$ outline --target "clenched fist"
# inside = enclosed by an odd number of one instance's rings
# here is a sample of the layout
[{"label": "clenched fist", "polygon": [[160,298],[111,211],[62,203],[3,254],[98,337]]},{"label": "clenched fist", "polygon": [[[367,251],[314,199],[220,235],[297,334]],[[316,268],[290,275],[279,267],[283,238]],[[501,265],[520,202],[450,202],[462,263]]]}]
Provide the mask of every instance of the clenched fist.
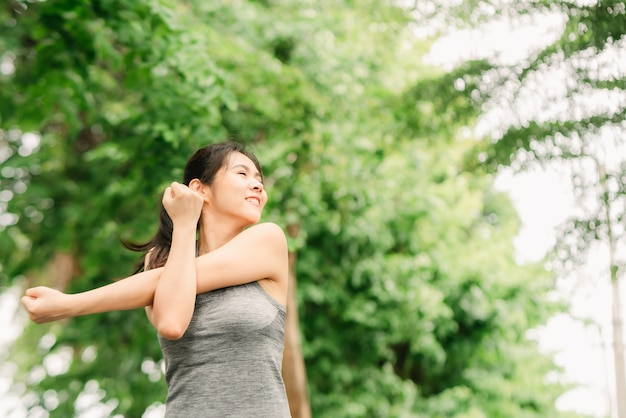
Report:
[{"label": "clenched fist", "polygon": [[196,224],[200,216],[203,204],[203,197],[185,185],[175,182],[173,182],[165,191],[163,196],[162,203],[168,214],[174,223],[182,222],[184,223],[188,222]]},{"label": "clenched fist", "polygon": [[32,288],[26,290],[25,295],[21,298],[21,302],[28,313],[31,320],[39,324],[67,318],[71,316],[70,309],[71,306],[69,302],[70,295],[48,287],[40,286]]}]

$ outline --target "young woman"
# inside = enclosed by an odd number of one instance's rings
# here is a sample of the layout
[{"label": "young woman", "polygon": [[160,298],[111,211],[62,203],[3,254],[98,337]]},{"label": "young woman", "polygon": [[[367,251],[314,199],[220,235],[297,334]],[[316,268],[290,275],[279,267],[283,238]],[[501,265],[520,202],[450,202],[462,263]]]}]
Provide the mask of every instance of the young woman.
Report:
[{"label": "young woman", "polygon": [[67,294],[45,287],[36,287],[27,290],[22,302],[32,320],[41,323],[87,314],[145,307],[148,318],[156,329],[165,361],[167,389],[166,417],[272,417],[290,417],[281,371],[288,278],[287,243],[282,229],[273,223],[258,223],[267,198],[260,166],[256,158],[237,143],[226,142],[207,146],[197,151],[186,164],[183,185],[175,182],[164,191],[159,231],[148,243],[130,247],[148,252],[142,260],[139,273],[109,285],[78,294]]}]

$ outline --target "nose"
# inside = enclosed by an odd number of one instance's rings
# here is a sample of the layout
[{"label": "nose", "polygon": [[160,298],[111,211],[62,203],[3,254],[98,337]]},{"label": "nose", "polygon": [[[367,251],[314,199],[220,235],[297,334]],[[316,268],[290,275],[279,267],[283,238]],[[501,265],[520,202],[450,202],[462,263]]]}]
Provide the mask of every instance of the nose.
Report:
[{"label": "nose", "polygon": [[263,184],[260,180],[256,179],[254,179],[252,183],[252,189],[256,191],[262,192],[264,188]]}]

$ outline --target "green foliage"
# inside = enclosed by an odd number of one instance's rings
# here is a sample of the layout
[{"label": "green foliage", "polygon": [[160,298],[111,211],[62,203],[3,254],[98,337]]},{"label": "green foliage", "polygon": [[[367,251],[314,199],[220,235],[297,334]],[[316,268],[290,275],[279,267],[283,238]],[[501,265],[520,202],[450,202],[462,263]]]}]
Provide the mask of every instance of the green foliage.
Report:
[{"label": "green foliage", "polygon": [[[1,191],[12,191],[5,210],[20,217],[16,223],[1,227],[0,250],[12,258],[2,260],[0,285],[11,283],[17,275],[27,275],[31,283],[54,283],[43,268],[58,250],[78,259],[78,275],[68,286],[68,291],[83,291],[128,273],[135,258],[119,245],[119,238],[145,239],[154,232],[159,196],[165,184],[180,177],[184,160],[196,147],[234,135],[248,141],[264,165],[270,197],[265,217],[299,232],[290,238],[290,248],[298,253],[297,274],[303,344],[314,415],[328,417],[458,417],[559,416],[553,403],[564,388],[544,380],[556,367],[539,353],[525,332],[544,322],[559,307],[548,300],[549,276],[541,267],[516,264],[512,242],[520,223],[507,197],[493,191],[491,175],[467,169],[466,157],[475,144],[460,133],[476,119],[476,75],[488,69],[486,62],[475,62],[448,74],[420,63],[428,45],[413,38],[408,11],[380,2],[194,1],[14,2],[1,12],[15,20],[0,33],[0,44],[10,51],[15,72],[0,77]],[[45,406],[53,416],[72,416],[75,398],[98,385],[116,413],[134,418],[152,403],[164,401],[164,380],[153,381],[160,357],[154,332],[140,312],[115,312],[47,326],[28,326],[11,359],[20,365],[20,376],[37,399],[29,407]],[[32,379],[43,359],[70,352],[69,370]],[[56,392],[60,405],[45,404],[48,390]],[[30,131],[40,141],[27,153]]]},{"label": "green foliage", "polygon": [[[567,270],[586,259],[586,252],[597,242],[620,241],[623,237],[620,226],[625,216],[623,196],[620,188],[626,167],[619,156],[623,155],[626,114],[626,74],[619,64],[626,48],[623,21],[626,5],[625,1],[600,1],[588,4],[565,1],[522,4],[516,13],[536,14],[543,12],[560,13],[566,20],[556,41],[530,53],[528,59],[505,66],[500,64],[495,74],[499,85],[515,86],[507,91],[498,87],[482,94],[486,109],[501,105],[511,116],[496,127],[494,138],[476,147],[468,160],[493,169],[504,164],[520,171],[534,164],[552,163],[569,171],[579,207],[575,215],[563,225],[554,254],[560,261],[554,265]],[[529,102],[534,104],[532,111],[528,112]],[[606,183],[606,191],[599,186]],[[613,237],[608,236],[612,228]]]},{"label": "green foliage", "polygon": [[[606,265],[594,274],[594,279],[611,284],[614,309],[612,322],[614,347],[616,392],[623,391],[625,377],[623,348],[619,342],[623,335],[618,282],[624,278],[626,262],[623,258],[625,204],[623,188],[626,169],[624,158],[626,146],[626,73],[623,66],[626,41],[624,22],[626,2],[618,0],[600,0],[593,2],[550,1],[517,2],[511,13],[512,21],[533,23],[533,17],[549,14],[564,20],[554,41],[529,52],[527,57],[510,64],[496,63],[495,68],[473,75],[482,81],[482,94],[476,96],[483,108],[491,110],[500,120],[492,125],[491,138],[479,144],[468,156],[468,166],[481,166],[490,171],[504,165],[520,171],[535,165],[544,164],[570,176],[576,207],[557,233],[556,243],[550,256],[552,269],[558,278],[580,277],[580,266],[589,263],[591,250],[598,250],[596,254],[604,254]],[[626,412],[626,393],[617,393],[619,416]],[[489,11],[489,7],[475,5],[474,10]],[[480,2],[494,5],[499,2]]]},{"label": "green foliage", "polygon": [[[495,168],[500,164],[511,165],[515,168],[525,168],[528,161],[544,161],[552,159],[573,159],[588,156],[585,146],[580,147],[579,142],[593,142],[605,128],[620,128],[626,117],[623,101],[625,81],[623,71],[618,69],[619,52],[624,50],[624,27],[622,18],[626,5],[622,0],[611,0],[585,4],[567,1],[521,2],[509,10],[514,19],[522,15],[539,16],[543,13],[555,13],[565,17],[565,24],[558,38],[552,43],[530,52],[529,57],[509,65],[495,64],[495,70],[472,72],[479,79],[484,76],[497,79],[497,83],[483,83],[481,98],[488,109],[490,100],[501,99],[495,106],[502,106],[511,114],[496,131],[493,140],[481,148],[481,160]],[[555,88],[564,90],[560,94],[553,91],[554,87],[542,82],[542,78],[547,77],[557,71],[567,79]],[[527,104],[521,100],[520,95],[533,102],[534,112],[528,117],[528,111],[520,112]],[[600,106],[599,100],[613,102],[613,106]],[[555,101],[563,108],[563,112],[554,112]],[[482,7],[483,12],[489,8]]]},{"label": "green foliage", "polygon": [[[556,307],[546,300],[545,293],[550,281],[548,274],[539,267],[521,269],[512,258],[511,233],[517,229],[518,222],[507,199],[489,191],[489,180],[458,171],[463,147],[448,145],[445,156],[409,144],[388,152],[384,159],[362,171],[357,182],[350,183],[350,194],[324,202],[330,211],[319,218],[318,224],[309,228],[306,249],[301,252],[298,267],[302,303],[301,307],[306,355],[313,367],[309,368],[314,410],[332,411],[331,416],[551,416],[557,414],[548,398],[558,395],[559,389],[543,383],[547,363],[536,356],[534,344],[526,339],[525,331],[541,323]],[[335,178],[327,178],[322,185],[336,191]],[[546,388],[543,401],[535,398],[538,385]]]}]

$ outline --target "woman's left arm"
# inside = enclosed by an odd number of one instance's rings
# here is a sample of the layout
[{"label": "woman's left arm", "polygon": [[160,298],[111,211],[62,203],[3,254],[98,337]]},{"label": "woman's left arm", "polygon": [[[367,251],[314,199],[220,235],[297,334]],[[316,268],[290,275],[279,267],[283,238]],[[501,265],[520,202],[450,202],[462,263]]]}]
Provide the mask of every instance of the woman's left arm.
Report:
[{"label": "woman's left arm", "polygon": [[245,230],[223,246],[201,256],[196,259],[197,294],[213,290],[262,280],[270,283],[276,291],[274,295],[279,302],[286,304],[288,277],[288,249],[287,242],[284,232],[278,225],[269,222],[255,225]]}]

